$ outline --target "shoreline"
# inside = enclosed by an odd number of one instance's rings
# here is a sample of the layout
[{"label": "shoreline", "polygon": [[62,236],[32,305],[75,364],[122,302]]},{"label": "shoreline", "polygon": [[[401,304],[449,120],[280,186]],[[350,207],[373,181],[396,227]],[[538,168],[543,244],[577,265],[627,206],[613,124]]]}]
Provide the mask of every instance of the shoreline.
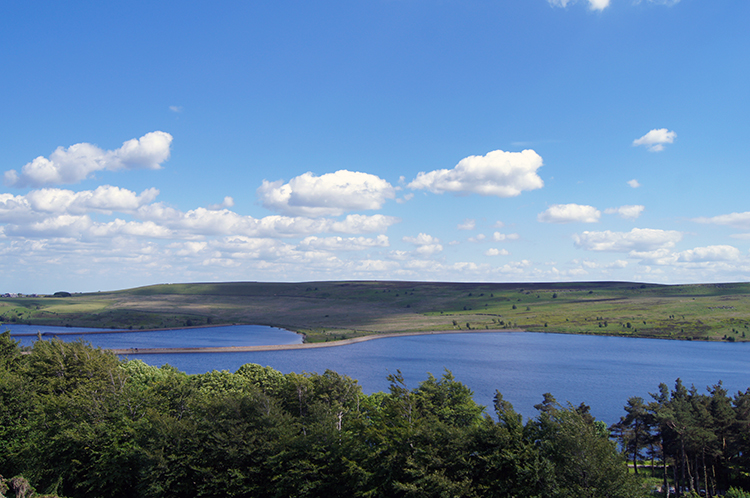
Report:
[{"label": "shoreline", "polygon": [[[230,323],[226,324],[209,324],[189,326],[142,329],[116,329],[96,328],[92,327],[93,330],[83,332],[79,331],[63,332],[58,332],[52,333],[48,332],[42,333],[42,336],[73,335],[83,335],[104,334],[123,333],[121,334],[144,332],[155,332],[204,328],[229,327],[247,325],[253,326],[255,325],[280,329],[285,330],[299,334],[298,332],[292,331],[281,327],[265,325],[237,323]],[[51,327],[68,328],[63,326],[55,325],[21,324],[14,324],[17,325],[24,325],[32,327],[36,326],[43,327],[47,326]],[[22,337],[32,337],[37,335],[37,333],[14,333],[13,336]],[[15,325],[9,323],[2,323],[0,325]],[[88,327],[69,327],[72,328],[90,328]]]},{"label": "shoreline", "polygon": [[[111,351],[115,354],[121,356],[148,354],[224,353],[274,351],[309,349],[344,346],[376,339],[404,336],[414,336],[440,334],[495,333],[510,332],[520,332],[568,335],[572,333],[547,330],[543,331],[529,330],[518,328],[504,329],[470,329],[405,332],[374,333],[354,338],[324,342],[267,345],[249,346],[213,346],[162,348],[101,348]],[[153,332],[207,328],[227,327],[258,324],[226,323],[222,324],[209,324],[186,327],[176,327],[132,330],[128,329],[101,329],[84,332],[70,332],[42,333],[43,337],[63,335],[86,335],[118,333]],[[691,340],[656,337],[630,336],[628,338],[636,338],[658,340]],[[305,334],[278,326],[260,325],[266,327],[289,331],[302,336],[304,341]],[[29,337],[38,335],[31,333],[15,333],[15,337]],[[593,335],[604,337],[620,337],[619,335],[602,333]],[[698,342],[725,342],[723,341],[713,341],[709,339]],[[741,344],[750,341],[734,341]],[[571,335],[591,335],[573,333]]]},{"label": "shoreline", "polygon": [[197,353],[222,353],[290,350],[309,349],[344,346],[376,339],[406,336],[415,336],[441,334],[493,333],[512,332],[525,332],[521,329],[483,329],[481,330],[465,330],[435,331],[392,333],[374,334],[353,338],[326,342],[277,345],[245,346],[206,347],[184,348],[141,348],[109,349],[116,354],[121,355],[162,354]]}]

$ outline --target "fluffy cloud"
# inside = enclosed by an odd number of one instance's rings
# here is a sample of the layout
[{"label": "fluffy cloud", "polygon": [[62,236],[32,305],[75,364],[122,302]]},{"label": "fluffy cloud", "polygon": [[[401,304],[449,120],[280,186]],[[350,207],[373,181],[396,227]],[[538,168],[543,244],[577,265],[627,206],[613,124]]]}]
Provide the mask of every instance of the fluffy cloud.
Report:
[{"label": "fluffy cloud", "polygon": [[740,257],[740,251],[735,247],[727,245],[715,245],[713,246],[701,247],[681,252],[677,254],[677,261],[682,262],[698,262],[721,261],[737,261]]},{"label": "fluffy cloud", "polygon": [[440,240],[430,235],[421,232],[417,237],[409,237],[407,236],[403,237],[403,241],[417,246],[415,252],[423,256],[428,256],[442,251],[444,247],[440,244]]},{"label": "fluffy cloud", "polygon": [[573,204],[559,204],[551,206],[545,211],[541,213],[537,216],[538,221],[546,223],[567,223],[576,222],[591,223],[598,222],[602,213],[592,206]]},{"label": "fluffy cloud", "polygon": [[219,204],[212,204],[208,206],[209,211],[210,210],[219,210],[227,208],[230,208],[234,206],[234,199],[230,196],[225,196],[223,202]]},{"label": "fluffy cloud", "polygon": [[[0,224],[8,224],[0,228],[5,237],[69,237],[87,239],[99,237],[128,236],[151,238],[168,238],[188,240],[207,237],[235,235],[253,237],[304,237],[319,233],[338,233],[355,234],[384,232],[393,224],[399,222],[397,218],[381,215],[349,215],[342,219],[271,216],[260,219],[239,214],[219,206],[195,209],[184,212],[164,204],[153,202],[159,193],[157,189],[147,189],[139,194],[126,189],[105,185],[96,189],[77,192],[63,189],[49,188],[34,190],[25,195],[0,194]],[[92,220],[91,214],[111,216],[120,212],[138,220],[128,221],[119,218],[109,221]],[[233,204],[232,198],[226,197],[223,205]]]},{"label": "fluffy cloud", "polygon": [[93,224],[92,220],[87,216],[77,216],[65,214],[57,216],[45,218],[38,221],[21,225],[7,225],[4,230],[4,233],[9,236],[22,237],[40,237],[73,238],[78,237],[82,233],[88,230]]},{"label": "fluffy cloud", "polygon": [[135,212],[139,208],[153,201],[160,191],[152,188],[145,190],[139,195],[132,191],[113,186],[105,185],[93,190],[75,192],[68,190],[52,188],[34,190],[25,195],[14,196],[10,194],[0,194],[0,222],[20,224],[34,220],[38,221],[52,216],[67,215],[81,215],[93,212],[109,214],[115,211],[129,213]]},{"label": "fluffy cloud", "polygon": [[403,204],[407,202],[413,198],[415,194],[411,193],[407,193],[409,194],[406,194],[402,197],[401,198],[397,198],[396,201],[399,204]]},{"label": "fluffy cloud", "polygon": [[439,243],[439,239],[432,236],[424,233],[420,233],[417,237],[404,236],[402,241],[417,245],[428,245],[432,244]]},{"label": "fluffy cloud", "polygon": [[536,172],[542,165],[542,158],[534,151],[529,149],[521,152],[505,152],[501,150],[492,151],[484,156],[470,156],[463,159],[452,169],[442,169],[429,172],[420,172],[408,187],[415,190],[426,189],[434,193],[452,192],[462,194],[474,193],[486,196],[511,197],[520,195],[522,191],[538,189],[543,186],[543,182]]},{"label": "fluffy cloud", "polygon": [[[679,0],[647,0],[649,4],[650,3],[661,5],[671,6],[675,5],[681,1]],[[633,4],[640,4],[642,0],[635,0]]]},{"label": "fluffy cloud", "polygon": [[607,263],[600,263],[595,261],[585,260],[581,262],[582,266],[588,269],[621,269],[627,267],[628,262],[624,260],[617,260],[613,262]]},{"label": "fluffy cloud", "polygon": [[466,219],[460,224],[456,227],[460,230],[471,230],[475,229],[476,223],[474,219]]},{"label": "fluffy cloud", "polygon": [[[560,224],[576,222],[591,223],[599,222],[601,216],[601,212],[593,206],[573,204],[561,204],[552,206],[537,216],[539,222]],[[644,209],[644,206],[638,205],[627,205],[615,208],[609,208],[604,211],[607,214],[617,214],[619,217],[632,220],[638,218]]]},{"label": "fluffy cloud", "polygon": [[705,224],[713,224],[729,226],[742,229],[750,229],[750,212],[735,213],[734,213],[712,217],[704,217],[694,218],[692,221]]},{"label": "fluffy cloud", "polygon": [[94,172],[105,170],[114,171],[122,169],[160,169],[162,164],[169,158],[172,135],[161,131],[156,131],[147,134],[140,138],[127,141],[117,150],[105,151],[90,143],[78,143],[67,148],[59,147],[47,158],[40,156],[23,166],[20,174],[15,170],[6,171],[4,177],[5,185],[17,187],[38,187],[48,185],[70,184],[77,183],[87,178]]},{"label": "fluffy cloud", "polygon": [[658,152],[664,150],[664,144],[669,144],[673,143],[677,135],[674,131],[670,131],[665,128],[660,129],[654,129],[650,131],[645,135],[633,141],[632,146],[646,146],[650,152]]},{"label": "fluffy cloud", "polygon": [[505,256],[510,254],[506,249],[502,249],[490,248],[485,253],[485,255],[490,256],[496,256],[501,255]]},{"label": "fluffy cloud", "polygon": [[638,218],[646,207],[639,205],[627,205],[615,208],[609,208],[604,211],[607,214],[616,214],[621,218],[633,220]]},{"label": "fluffy cloud", "polygon": [[505,234],[498,232],[494,232],[492,238],[493,241],[500,242],[508,240],[515,240],[519,239],[519,235],[517,233]]},{"label": "fluffy cloud", "polygon": [[506,265],[494,269],[494,273],[501,275],[516,275],[516,276],[528,274],[529,270],[532,266],[532,263],[528,260],[521,260],[508,263]]},{"label": "fluffy cloud", "polygon": [[366,216],[362,215],[348,215],[343,220],[297,217],[290,217],[274,215],[258,219],[251,216],[241,215],[227,209],[213,210],[202,208],[182,212],[159,203],[140,207],[136,213],[137,218],[156,222],[171,229],[182,231],[193,236],[228,235],[242,235],[256,237],[291,237],[311,235],[317,233],[347,233],[351,234],[379,232],[385,231],[391,225],[398,222],[397,218],[381,215]]},{"label": "fluffy cloud", "polygon": [[[610,0],[587,0],[589,9],[601,11],[610,5]],[[564,8],[577,2],[574,0],[548,0],[548,3],[554,7],[559,7]],[[677,4],[681,0],[646,0],[650,3],[671,6]],[[634,0],[633,4],[640,4],[643,0]]]},{"label": "fluffy cloud", "polygon": [[205,243],[186,242],[181,244],[184,251],[194,250],[201,255],[211,256],[220,260],[261,260],[264,264],[282,259],[287,262],[311,261],[304,254],[297,252],[291,244],[270,238],[262,238],[233,235],[211,240]]},{"label": "fluffy cloud", "polygon": [[95,237],[104,237],[108,238],[120,235],[131,236],[142,238],[159,238],[166,239],[171,238],[175,235],[171,230],[152,222],[127,222],[121,219],[117,219],[111,222],[93,225],[89,228],[88,235]]},{"label": "fluffy cloud", "polygon": [[137,195],[132,191],[108,185],[103,185],[92,191],[83,191],[75,193],[69,190],[53,189],[42,189],[30,192],[25,196],[33,210],[47,212],[66,212],[76,214],[92,212],[98,212],[110,214],[115,211],[120,212],[132,212],[154,200],[159,195],[159,190],[152,188],[148,189]]},{"label": "fluffy cloud", "polygon": [[108,222],[94,222],[89,215],[58,214],[41,218],[37,221],[9,224],[4,227],[3,232],[10,237],[23,238],[21,237],[54,239],[64,238],[90,242],[98,238],[109,239],[120,236],[167,239],[175,238],[176,234],[171,230],[161,225],[149,221],[145,222],[127,221],[118,219]]},{"label": "fluffy cloud", "polygon": [[[591,10],[602,10],[609,5],[610,0],[587,0]],[[575,3],[576,0],[548,0],[549,4],[556,7],[567,7],[567,5]]]},{"label": "fluffy cloud", "polygon": [[281,181],[271,182],[264,180],[261,187],[257,188],[257,193],[264,207],[288,215],[317,216],[338,216],[348,211],[380,209],[387,199],[395,198],[395,188],[388,182],[374,175],[346,170],[340,170],[335,172],[317,176],[309,172],[294,178],[286,184]]},{"label": "fluffy cloud", "polygon": [[682,234],[677,231],[654,229],[643,229],[635,228],[629,232],[613,232],[609,231],[593,232],[586,231],[581,234],[574,235],[575,246],[582,249],[593,251],[630,252],[634,251],[643,252],[672,247],[682,238]]},{"label": "fluffy cloud", "polygon": [[312,249],[330,251],[348,251],[363,250],[381,247],[389,247],[389,238],[384,235],[380,235],[375,238],[359,237],[341,238],[343,237],[333,237],[321,238],[314,236],[307,237],[300,242],[299,248],[305,250],[310,250]]},{"label": "fluffy cloud", "polygon": [[396,271],[398,268],[398,263],[379,260],[368,260],[362,260],[357,262],[354,271],[368,273],[380,273],[388,271]]},{"label": "fluffy cloud", "polygon": [[635,179],[631,179],[633,180],[630,180],[626,183],[632,188],[637,188],[641,187],[641,184]]},{"label": "fluffy cloud", "polygon": [[745,266],[737,263],[747,262],[738,248],[727,245],[716,245],[714,246],[700,247],[680,252],[673,252],[664,247],[648,251],[631,251],[630,256],[640,259],[641,265],[671,266],[675,271],[689,269],[697,269],[717,271],[731,271]]},{"label": "fluffy cloud", "polygon": [[382,215],[374,215],[370,216],[362,215],[347,215],[343,221],[328,221],[325,223],[331,227],[325,231],[341,233],[347,233],[351,234],[383,232],[390,226],[399,222],[398,218]]}]

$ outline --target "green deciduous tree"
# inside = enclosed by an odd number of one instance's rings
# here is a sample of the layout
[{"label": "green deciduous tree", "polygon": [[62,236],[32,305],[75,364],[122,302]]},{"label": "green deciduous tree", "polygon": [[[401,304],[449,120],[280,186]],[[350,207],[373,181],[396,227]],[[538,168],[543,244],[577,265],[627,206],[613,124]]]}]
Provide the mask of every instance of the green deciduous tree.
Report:
[{"label": "green deciduous tree", "polygon": [[551,410],[548,403],[537,419],[533,421],[528,429],[540,449],[541,456],[549,462],[553,472],[543,483],[543,496],[572,498],[589,497],[593,498],[610,497],[634,497],[642,495],[642,491],[635,481],[629,478],[623,459],[617,451],[614,442],[601,432],[594,423],[572,406],[562,407],[558,405]]}]

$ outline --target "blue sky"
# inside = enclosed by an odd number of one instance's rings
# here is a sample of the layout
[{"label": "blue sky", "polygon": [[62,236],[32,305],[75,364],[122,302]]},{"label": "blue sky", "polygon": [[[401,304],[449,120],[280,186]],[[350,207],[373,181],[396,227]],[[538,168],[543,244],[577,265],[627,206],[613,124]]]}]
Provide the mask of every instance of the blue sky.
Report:
[{"label": "blue sky", "polygon": [[5,2],[0,8],[0,292],[96,291],[167,282],[257,280],[261,281],[356,280],[519,281],[622,280],[667,283],[742,281],[750,279],[749,125],[750,2],[722,0],[349,0],[254,2]]}]

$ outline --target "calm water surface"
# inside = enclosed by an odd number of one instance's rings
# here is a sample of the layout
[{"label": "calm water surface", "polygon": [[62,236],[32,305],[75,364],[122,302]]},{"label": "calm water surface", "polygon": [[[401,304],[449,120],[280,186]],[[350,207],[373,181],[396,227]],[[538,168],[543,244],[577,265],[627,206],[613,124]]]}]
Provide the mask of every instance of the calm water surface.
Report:
[{"label": "calm water surface", "polygon": [[56,327],[12,324],[0,326],[0,331],[10,328],[13,337],[24,345],[30,345],[37,340],[37,332],[42,333],[44,339],[58,336],[61,340],[68,341],[82,339],[96,346],[115,349],[136,347],[143,348],[233,346],[252,346],[302,343],[302,336],[287,330],[267,326],[247,325],[224,326],[184,329],[147,331],[128,331],[114,332],[110,329],[103,329]]},{"label": "calm water surface", "polygon": [[[201,373],[216,369],[234,371],[247,362],[268,365],[282,372],[323,372],[330,369],[357,379],[366,393],[388,390],[387,375],[400,369],[410,387],[415,387],[431,373],[438,377],[447,369],[474,391],[476,402],[491,407],[496,388],[527,418],[538,414],[532,407],[541,401],[543,392],[551,392],[560,402],[585,403],[591,406],[593,415],[609,424],[616,422],[623,413],[622,407],[629,396],[640,396],[649,401],[649,392],[656,392],[661,381],[672,387],[679,376],[687,386],[693,384],[701,391],[721,380],[731,394],[750,387],[750,343],[694,342],[538,333],[499,332],[495,333],[442,334],[388,338],[338,347],[304,350],[232,353],[209,353],[146,355],[130,355],[152,365],[170,364],[188,373]],[[148,333],[164,335],[159,346],[230,345],[213,336],[220,328]],[[131,347],[133,343],[117,346],[100,342],[104,336],[121,334],[85,335],[87,342],[104,347]],[[203,335],[200,344],[183,342],[187,333]],[[281,338],[281,329],[272,329],[267,333]]]}]

